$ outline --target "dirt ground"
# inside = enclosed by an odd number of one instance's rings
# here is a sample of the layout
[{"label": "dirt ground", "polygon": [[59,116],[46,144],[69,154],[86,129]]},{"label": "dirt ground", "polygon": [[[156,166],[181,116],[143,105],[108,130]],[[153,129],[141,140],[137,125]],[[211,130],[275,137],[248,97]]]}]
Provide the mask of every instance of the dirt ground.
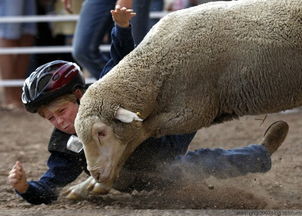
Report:
[{"label": "dirt ground", "polygon": [[[48,139],[52,130],[52,126],[38,116],[22,112],[16,112],[0,110],[0,156],[1,160],[0,167],[0,215],[67,215],[74,211],[87,212],[81,215],[94,215],[93,212],[99,210],[104,215],[120,215],[131,211],[133,215],[156,215],[151,212],[160,212],[158,215],[162,215],[161,210],[176,209],[187,215],[193,215],[195,209],[206,211],[205,215],[212,215],[206,210],[224,209],[261,210],[292,210],[293,215],[302,215],[302,204],[301,200],[302,194],[302,147],[301,143],[302,137],[302,111],[283,114],[279,113],[268,115],[264,121],[265,116],[249,116],[200,130],[191,145],[191,149],[203,147],[216,147],[231,148],[259,142],[267,126],[274,121],[282,119],[289,123],[290,129],[288,136],[284,143],[272,157],[272,168],[269,172],[262,174],[250,174],[246,176],[222,180],[211,178],[178,188],[148,192],[144,191],[127,194],[123,193],[103,196],[91,196],[88,200],[76,201],[70,201],[61,196],[53,205],[30,205],[15,195],[14,191],[7,185],[6,180],[9,171],[17,159],[23,163],[29,180],[38,178],[46,169],[46,160],[48,156],[47,147]],[[76,182],[82,180],[87,176],[83,174]],[[164,215],[178,215],[170,211]],[[192,211],[184,211],[189,208]],[[104,213],[105,209],[110,212]],[[215,215],[220,215],[216,211]],[[74,213],[70,215],[78,215]]]}]

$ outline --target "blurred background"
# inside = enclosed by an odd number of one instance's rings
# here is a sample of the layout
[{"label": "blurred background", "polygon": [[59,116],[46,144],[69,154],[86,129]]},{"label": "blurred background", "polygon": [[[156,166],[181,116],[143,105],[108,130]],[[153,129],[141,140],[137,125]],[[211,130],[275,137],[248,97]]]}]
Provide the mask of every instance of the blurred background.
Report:
[{"label": "blurred background", "polygon": [[[104,60],[97,61],[97,66],[92,69],[85,62],[81,62],[81,54],[90,57],[89,50],[73,50],[79,46],[79,40],[77,40],[77,44],[73,44],[73,40],[76,30],[77,21],[93,15],[85,12],[84,7],[88,7],[88,3],[98,2],[106,2],[103,0],[70,0],[72,13],[66,11],[64,7],[64,0],[0,0],[0,109],[8,110],[23,109],[20,97],[22,84],[25,78],[39,66],[47,62],[57,59],[76,62],[81,66],[87,78],[88,82],[93,82],[99,75],[95,73],[100,71],[109,55],[110,39],[110,33],[113,23],[111,19],[111,25],[104,24],[99,44],[95,45],[95,49],[99,49],[100,54]],[[209,2],[211,0],[132,0],[133,7],[137,15],[133,20],[133,35],[137,45],[153,25],[161,18],[169,12],[186,8]],[[116,0],[107,0],[108,4],[113,4],[109,7],[114,7]],[[101,12],[99,13],[105,13],[110,15],[109,11]],[[87,45],[83,42],[82,48]],[[95,28],[92,24],[90,28]],[[94,54],[91,53],[92,59]]]}]

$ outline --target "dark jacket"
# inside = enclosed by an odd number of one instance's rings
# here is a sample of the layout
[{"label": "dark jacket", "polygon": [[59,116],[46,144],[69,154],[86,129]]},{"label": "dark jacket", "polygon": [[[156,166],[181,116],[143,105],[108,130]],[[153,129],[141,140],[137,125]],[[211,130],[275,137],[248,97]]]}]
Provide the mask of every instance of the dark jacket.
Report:
[{"label": "dark jacket", "polygon": [[[84,171],[88,173],[86,166],[87,166],[85,156],[83,150],[79,153],[72,152],[66,148],[67,142],[71,135],[67,134],[55,129],[51,136],[48,149],[50,153],[50,156],[47,163],[48,169],[38,181],[30,181],[28,190],[24,193],[19,195],[23,197],[27,202],[34,204],[39,204],[43,203],[48,204],[57,199],[58,195],[58,188],[65,186],[73,181]],[[195,134],[196,133],[191,134],[167,136],[159,138],[151,138],[142,143],[128,159],[125,164],[124,167],[130,170],[134,170],[147,171],[155,169],[157,163],[172,160],[178,155],[185,154],[189,145]],[[110,53],[111,58],[105,66],[100,74],[100,78],[103,76],[109,71],[126,55],[133,50],[134,46],[133,40],[131,32],[131,28],[124,28],[114,27],[112,30],[112,40]]]}]

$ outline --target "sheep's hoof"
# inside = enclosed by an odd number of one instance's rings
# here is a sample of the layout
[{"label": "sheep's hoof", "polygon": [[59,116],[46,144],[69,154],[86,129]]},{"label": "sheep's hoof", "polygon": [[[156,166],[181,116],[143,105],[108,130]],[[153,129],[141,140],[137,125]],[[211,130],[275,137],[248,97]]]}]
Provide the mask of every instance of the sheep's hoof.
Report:
[{"label": "sheep's hoof", "polygon": [[[88,190],[84,187],[82,187],[83,185],[76,185],[69,188],[69,189],[62,193],[62,195],[66,198],[70,200],[79,200],[87,198],[88,194]],[[82,186],[80,187],[78,186]]]},{"label": "sheep's hoof", "polygon": [[79,194],[72,191],[68,193],[65,197],[69,200],[80,200],[84,198]]},{"label": "sheep's hoof", "polygon": [[93,185],[93,189],[90,191],[94,194],[103,195],[108,193],[110,190],[110,188],[104,186],[104,185],[100,183],[96,183]]},{"label": "sheep's hoof", "polygon": [[92,177],[89,177],[89,178],[79,184],[72,186],[62,194],[69,200],[78,200],[87,198],[90,195],[88,194],[99,195],[107,194],[110,190],[111,188],[95,181],[96,180]]}]

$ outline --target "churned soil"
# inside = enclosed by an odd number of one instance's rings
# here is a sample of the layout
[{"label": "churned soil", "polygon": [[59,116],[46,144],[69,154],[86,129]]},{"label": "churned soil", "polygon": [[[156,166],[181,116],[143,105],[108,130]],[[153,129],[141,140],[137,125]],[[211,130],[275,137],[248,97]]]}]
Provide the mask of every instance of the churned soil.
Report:
[{"label": "churned soil", "polygon": [[[38,116],[21,111],[10,111],[0,110],[0,156],[1,160],[0,167],[0,215],[62,215],[84,215],[97,215],[97,211],[103,215],[120,215],[124,214],[141,215],[163,215],[163,209],[166,215],[177,215],[177,211],[182,212],[178,215],[192,215],[196,212],[207,212],[204,214],[211,215],[212,210],[222,209],[227,210],[237,209],[246,211],[255,210],[290,210],[293,215],[302,215],[302,204],[301,200],[302,194],[302,111],[256,116],[249,116],[200,130],[190,146],[191,149],[221,147],[226,149],[258,143],[261,139],[267,127],[276,120],[284,120],[288,122],[290,129],[287,139],[272,157],[272,168],[269,172],[262,174],[250,174],[246,176],[220,180],[212,177],[204,180],[191,182],[180,187],[171,187],[158,191],[143,191],[139,192],[110,194],[105,196],[90,196],[87,200],[75,201],[70,201],[61,196],[51,205],[39,205],[35,206],[27,203],[17,196],[7,182],[8,172],[17,160],[22,162],[27,172],[28,180],[37,179],[46,169],[46,161],[48,157],[47,144],[52,128],[50,124]],[[213,215],[228,215],[228,211],[213,212]],[[87,177],[83,173],[75,182],[76,184]]]}]

